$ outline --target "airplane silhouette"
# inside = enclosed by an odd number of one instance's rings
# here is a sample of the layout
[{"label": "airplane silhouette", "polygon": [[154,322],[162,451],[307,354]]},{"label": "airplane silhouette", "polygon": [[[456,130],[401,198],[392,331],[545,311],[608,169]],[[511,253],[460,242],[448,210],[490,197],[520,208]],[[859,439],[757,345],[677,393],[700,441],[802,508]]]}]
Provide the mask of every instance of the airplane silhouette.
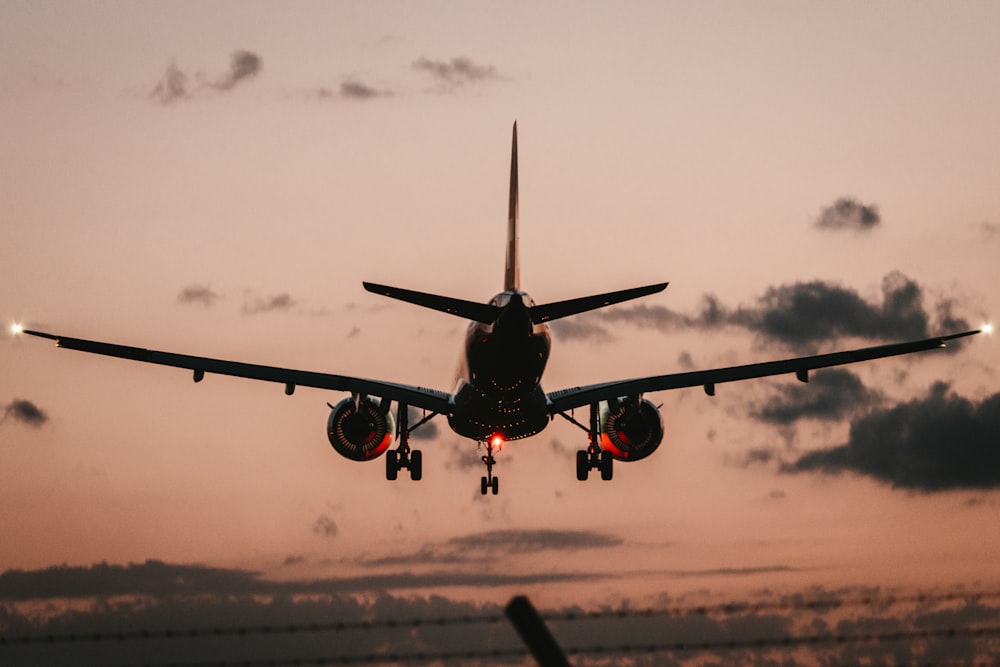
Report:
[{"label": "airplane silhouette", "polygon": [[[659,409],[643,394],[698,385],[711,397],[720,383],[791,373],[805,383],[811,370],[945,347],[946,342],[982,332],[976,330],[911,341],[778,361],[621,380],[545,392],[540,384],[552,344],[547,323],[565,317],[660,292],[668,286],[664,283],[539,305],[520,289],[518,241],[518,185],[517,126],[513,127],[504,284],[503,290],[486,304],[366,282],[362,284],[367,291],[469,319],[455,393],[370,379],[257,365],[143,349],[28,330],[22,333],[54,340],[58,347],[191,370],[197,383],[209,372],[285,384],[285,394],[292,395],[297,385],[351,393],[331,408],[326,427],[329,441],[339,454],[354,461],[369,461],[386,454],[386,479],[395,480],[404,468],[414,481],[422,478],[422,452],[409,447],[409,434],[435,416],[446,415],[451,430],[484,446],[486,473],[481,479],[481,494],[498,493],[499,480],[493,473],[495,451],[505,442],[535,435],[558,415],[578,426],[588,434],[588,447],[576,453],[576,477],[582,481],[596,468],[604,481],[612,479],[614,461],[632,462],[646,458],[657,449],[665,434]],[[412,426],[408,423],[408,406],[425,410],[424,417]],[[589,406],[589,423],[576,421],[572,409]],[[396,401],[395,419],[391,402]]]}]

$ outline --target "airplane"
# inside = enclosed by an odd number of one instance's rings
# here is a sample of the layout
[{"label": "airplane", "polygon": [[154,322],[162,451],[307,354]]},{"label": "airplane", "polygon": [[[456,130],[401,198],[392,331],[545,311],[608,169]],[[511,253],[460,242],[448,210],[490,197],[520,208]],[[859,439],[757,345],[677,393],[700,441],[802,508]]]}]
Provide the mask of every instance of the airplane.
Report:
[{"label": "airplane", "polygon": [[[327,436],[335,452],[353,461],[371,461],[385,454],[386,478],[394,481],[405,468],[413,481],[422,479],[422,452],[409,446],[409,434],[436,416],[444,415],[454,433],[477,442],[485,451],[480,493],[497,495],[500,481],[493,473],[495,454],[504,443],[536,435],[559,415],[587,433],[587,448],[576,451],[576,478],[585,482],[591,470],[598,470],[602,480],[612,480],[614,463],[644,460],[658,448],[665,434],[660,411],[644,394],[699,385],[712,397],[718,384],[790,373],[806,383],[812,370],[946,347],[946,342],[981,333],[984,329],[949,334],[926,339],[761,363],[619,380],[546,392],[540,385],[551,348],[550,321],[661,292],[668,282],[538,305],[521,289],[519,265],[519,213],[517,123],[513,127],[503,290],[486,304],[363,281],[366,291],[470,320],[454,392],[349,376],[288,369],[165,352],[82,339],[20,328],[23,333],[55,341],[57,347],[190,370],[196,383],[209,374],[221,374],[283,384],[288,396],[299,386],[351,393],[335,405],[328,403]],[[411,425],[407,422],[409,406],[424,410],[423,418]],[[574,417],[573,409],[589,407],[589,420],[583,424]]]}]

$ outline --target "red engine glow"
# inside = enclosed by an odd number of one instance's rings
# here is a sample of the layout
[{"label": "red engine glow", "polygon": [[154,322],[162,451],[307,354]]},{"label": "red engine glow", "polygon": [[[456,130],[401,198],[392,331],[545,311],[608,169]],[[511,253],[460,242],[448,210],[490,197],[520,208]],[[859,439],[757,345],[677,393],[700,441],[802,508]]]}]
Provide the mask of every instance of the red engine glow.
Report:
[{"label": "red engine glow", "polygon": [[395,431],[395,421],[390,413],[383,412],[375,402],[365,399],[356,402],[351,398],[346,398],[334,407],[328,419],[327,433],[330,443],[339,454],[355,461],[363,461],[375,459],[384,453],[393,442]]},{"label": "red engine glow", "polygon": [[649,401],[644,399],[631,407],[624,403],[613,413],[606,402],[601,404],[600,423],[600,442],[602,449],[609,451],[615,459],[623,461],[635,461],[647,457],[655,451],[662,441],[664,434],[661,416],[658,409]]}]

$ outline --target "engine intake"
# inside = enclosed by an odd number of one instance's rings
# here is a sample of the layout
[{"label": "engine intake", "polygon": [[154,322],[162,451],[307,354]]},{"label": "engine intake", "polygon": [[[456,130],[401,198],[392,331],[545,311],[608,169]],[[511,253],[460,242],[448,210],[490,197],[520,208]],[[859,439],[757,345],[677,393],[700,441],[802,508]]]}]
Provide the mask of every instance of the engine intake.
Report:
[{"label": "engine intake", "polygon": [[648,399],[612,401],[613,405],[606,401],[600,404],[600,416],[601,448],[610,452],[615,459],[623,461],[637,461],[650,455],[658,448],[664,436],[662,420],[659,410]]},{"label": "engine intake", "polygon": [[330,443],[339,454],[351,460],[364,461],[375,459],[385,452],[393,442],[395,431],[395,421],[390,412],[383,412],[378,403],[363,397],[356,403],[353,398],[346,398],[333,407],[328,419],[327,432]]}]

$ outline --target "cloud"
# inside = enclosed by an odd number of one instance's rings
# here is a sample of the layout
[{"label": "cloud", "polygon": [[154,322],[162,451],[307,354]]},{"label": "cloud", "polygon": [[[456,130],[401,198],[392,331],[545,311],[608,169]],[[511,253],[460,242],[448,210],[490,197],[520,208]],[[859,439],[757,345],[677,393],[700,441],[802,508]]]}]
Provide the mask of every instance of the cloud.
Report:
[{"label": "cloud", "polygon": [[[770,340],[803,352],[812,352],[822,343],[837,342],[848,336],[876,340],[904,340],[925,338],[935,333],[947,333],[970,328],[968,322],[954,314],[955,300],[945,299],[933,306],[937,317],[932,317],[924,305],[924,292],[921,285],[895,270],[883,278],[881,303],[868,301],[855,290],[823,281],[798,282],[768,288],[754,305],[728,308],[712,295],[706,295],[699,310],[692,314],[683,314],[662,306],[641,304],[598,311],[592,314],[594,320],[625,324],[667,332],[686,328],[707,329],[728,326],[744,328]],[[952,344],[946,349],[955,350],[960,346]]]},{"label": "cloud", "polygon": [[150,94],[150,98],[165,106],[189,97],[188,78],[186,74],[177,67],[172,61],[167,67],[163,75]]},{"label": "cloud", "polygon": [[1000,224],[987,221],[983,221],[977,225],[977,229],[983,238],[989,241],[1000,239]]},{"label": "cloud", "polygon": [[422,56],[412,63],[413,69],[427,73],[444,85],[450,88],[459,88],[467,85],[497,80],[502,78],[494,66],[477,64],[467,57],[455,57],[448,61],[435,61]]},{"label": "cloud", "polygon": [[320,515],[313,524],[313,531],[314,533],[323,537],[334,537],[338,535],[339,529],[337,525],[333,519],[326,515]]},{"label": "cloud", "polygon": [[358,81],[352,80],[341,82],[340,89],[340,96],[349,99],[358,99],[363,100],[378,97],[389,96],[388,92],[378,90]]},{"label": "cloud", "polygon": [[298,303],[288,293],[283,293],[265,298],[259,297],[247,298],[244,302],[242,309],[243,315],[252,315],[269,312],[280,311],[287,311]]},{"label": "cloud", "polygon": [[208,85],[218,91],[229,91],[242,81],[256,77],[262,69],[262,60],[258,54],[245,50],[240,50],[231,54],[230,70]]},{"label": "cloud", "polygon": [[876,227],[882,222],[876,205],[863,205],[853,198],[841,197],[830,206],[823,209],[814,226],[820,229],[833,231],[848,230],[859,232],[866,232]]},{"label": "cloud", "polygon": [[593,531],[538,529],[488,531],[452,538],[442,543],[425,545],[415,553],[365,560],[364,564],[373,566],[431,564],[482,564],[508,559],[513,556],[547,551],[570,552],[588,549],[600,549],[620,546],[625,540],[615,535]]},{"label": "cloud", "polygon": [[167,67],[160,80],[149,94],[149,98],[165,107],[177,102],[191,99],[207,91],[214,92],[228,92],[243,82],[255,78],[260,72],[263,66],[261,57],[255,53],[245,50],[240,50],[231,54],[230,70],[213,80],[208,80],[199,72],[194,78],[196,83],[192,85],[191,81],[192,77],[178,67],[173,60]]},{"label": "cloud", "polygon": [[207,307],[213,306],[220,297],[220,296],[208,287],[203,285],[189,285],[181,290],[178,296],[178,301],[187,304],[198,304]]},{"label": "cloud", "polygon": [[881,404],[884,398],[880,392],[866,388],[856,374],[844,369],[822,369],[810,376],[808,385],[801,384],[783,385],[778,388],[779,394],[751,411],[754,416],[766,422],[787,425],[804,418],[827,420],[837,420]]},{"label": "cloud", "polygon": [[0,419],[0,424],[4,423],[8,418],[12,418],[16,421],[38,428],[45,424],[49,419],[48,415],[41,409],[32,402],[24,399],[15,399],[3,407],[3,415]]},{"label": "cloud", "polygon": [[796,461],[781,467],[785,472],[803,472],[814,471],[828,473],[852,472],[868,476],[896,487],[928,492],[956,489],[1000,489],[1000,396],[999,392],[978,403],[956,395],[943,383],[935,383],[926,397],[877,411],[852,422],[848,442],[842,445],[805,454]]}]

